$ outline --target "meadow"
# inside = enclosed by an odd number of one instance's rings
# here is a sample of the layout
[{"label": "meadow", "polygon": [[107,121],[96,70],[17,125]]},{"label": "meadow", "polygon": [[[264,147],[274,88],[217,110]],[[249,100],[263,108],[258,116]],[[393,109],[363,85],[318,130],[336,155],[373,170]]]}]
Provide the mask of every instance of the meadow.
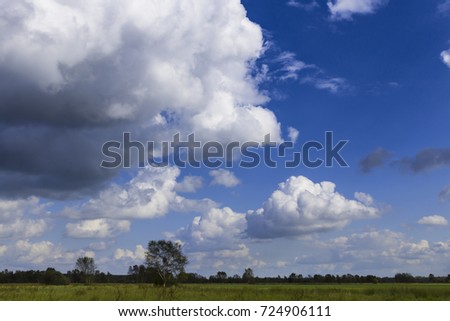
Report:
[{"label": "meadow", "polygon": [[0,301],[23,301],[109,301],[173,300],[182,301],[243,301],[247,300],[262,301],[266,300],[297,301],[351,301],[364,300],[371,301],[375,300],[379,301],[424,300],[428,301],[435,300],[445,301],[450,300],[450,284],[337,284],[329,285],[323,284],[317,285],[311,284],[305,285],[269,284],[183,284],[168,288],[155,287],[150,284],[74,284],[61,286],[30,284],[2,284],[0,288]]}]

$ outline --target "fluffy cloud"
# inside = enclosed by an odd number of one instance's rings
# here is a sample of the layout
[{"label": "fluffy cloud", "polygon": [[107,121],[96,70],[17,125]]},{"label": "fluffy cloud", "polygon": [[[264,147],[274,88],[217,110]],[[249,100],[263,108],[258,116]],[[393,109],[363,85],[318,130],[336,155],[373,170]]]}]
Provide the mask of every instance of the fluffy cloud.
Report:
[{"label": "fluffy cloud", "polygon": [[195,217],[190,225],[180,229],[172,236],[183,243],[186,250],[193,252],[204,250],[211,250],[218,251],[222,250],[239,249],[238,242],[244,236],[243,232],[245,228],[245,214],[237,213],[231,209],[226,207],[224,208],[212,208],[207,212],[201,216]]},{"label": "fluffy cloud", "polygon": [[0,199],[0,222],[6,222],[21,218],[27,215],[34,215],[34,216],[46,214],[46,208],[49,204],[41,204],[39,199],[36,197],[31,197],[24,199]]},{"label": "fluffy cloud", "polygon": [[91,251],[77,250],[79,251],[71,251],[64,249],[60,246],[49,241],[41,241],[33,243],[28,240],[18,240],[9,250],[4,256],[8,258],[13,262],[23,264],[23,266],[30,266],[44,268],[57,264],[60,265],[64,265],[67,267],[73,267],[74,263],[78,257],[83,256],[95,257],[95,253]]},{"label": "fluffy cloud", "polygon": [[448,221],[445,217],[438,215],[433,215],[429,216],[425,216],[421,218],[418,222],[418,224],[425,225],[433,225],[444,226],[448,225]]},{"label": "fluffy cloud", "polygon": [[378,167],[382,167],[385,163],[391,156],[390,152],[382,148],[378,148],[370,153],[359,162],[359,166],[362,172],[367,173]]},{"label": "fluffy cloud", "polygon": [[174,240],[179,241],[183,244],[183,248],[189,256],[190,260],[190,269],[197,270],[202,269],[213,273],[215,269],[227,269],[227,271],[241,272],[242,269],[249,266],[256,267],[264,265],[264,262],[252,256],[248,247],[243,240],[245,237],[245,214],[235,212],[231,209],[226,207],[224,208],[211,208],[201,216],[196,216],[189,225],[180,229],[174,233],[167,233],[168,237]]},{"label": "fluffy cloud", "polygon": [[133,132],[135,139],[162,141],[177,132],[186,133],[195,132],[198,139],[217,140],[221,142],[250,140],[259,141],[268,133],[276,140],[281,141],[279,124],[274,113],[260,106],[269,100],[258,88],[258,82],[252,78],[254,62],[264,51],[262,29],[247,18],[245,9],[239,0],[193,0],[181,1],[132,0],[124,2],[101,0],[75,2],[59,0],[44,1],[16,1],[12,5],[2,0],[4,11],[0,19],[2,31],[0,50],[0,117],[5,125],[0,128],[2,157],[0,161],[0,193],[28,195],[32,194],[64,198],[92,192],[117,173],[99,168],[101,146],[105,141],[119,138],[124,130]]},{"label": "fluffy cloud", "polygon": [[[34,197],[32,197],[25,199],[18,199],[14,200],[0,199],[0,239],[29,238],[40,236],[48,229],[49,225],[47,215],[48,213],[46,209],[49,204],[41,204],[38,198]],[[37,217],[45,217],[43,218],[35,218]]]},{"label": "fluffy cloud", "polygon": [[335,190],[335,184],[331,182],[323,182],[317,185],[304,176],[290,177],[286,182],[280,184],[278,188],[264,204],[262,208],[248,213],[246,217],[247,221],[247,232],[250,237],[257,238],[271,238],[296,236],[342,228],[353,220],[377,217],[380,213],[376,207],[366,204],[369,199],[373,201],[369,195],[364,194],[357,194],[360,200],[364,196],[364,202],[347,199]]},{"label": "fluffy cloud", "polygon": [[146,249],[141,245],[137,245],[134,251],[133,251],[126,249],[118,248],[114,253],[114,259],[117,260],[126,260],[137,261],[141,262],[138,264],[140,264],[144,261]]},{"label": "fluffy cloud", "polygon": [[168,212],[170,203],[176,199],[176,195],[174,189],[180,170],[174,167],[160,167],[158,168],[150,166],[139,171],[135,177],[122,186],[116,184],[112,184],[107,188],[100,192],[99,197],[90,199],[79,208],[68,208],[64,210],[65,215],[73,217],[86,217],[125,218],[152,218],[162,216]]},{"label": "fluffy cloud", "polygon": [[441,53],[441,58],[443,63],[445,63],[450,69],[450,48],[449,50],[443,51]]},{"label": "fluffy cloud", "polygon": [[373,13],[380,7],[386,4],[389,0],[330,0],[327,4],[331,14],[331,18],[336,20],[340,20],[351,19],[353,15],[358,14],[369,14]]},{"label": "fluffy cloud", "polygon": [[217,170],[213,170],[209,172],[209,174],[213,179],[211,183],[213,185],[220,185],[228,188],[237,186],[240,182],[238,178],[234,175],[234,173],[228,170],[223,169],[219,169]]},{"label": "fluffy cloud", "polygon": [[11,238],[30,238],[40,236],[46,232],[48,228],[48,224],[46,220],[42,219],[35,220],[27,219],[18,219],[11,222],[5,223],[0,224],[0,239]]},{"label": "fluffy cloud", "polygon": [[76,238],[111,238],[129,231],[131,225],[129,221],[125,220],[99,219],[95,219],[91,220],[84,220],[77,223],[70,223],[66,224],[66,232],[69,237]]},{"label": "fluffy cloud", "polygon": [[308,245],[314,250],[314,254],[302,255],[296,258],[297,264],[318,266],[329,265],[333,265],[333,271],[351,271],[361,273],[374,273],[376,270],[378,275],[386,274],[392,275],[398,272],[402,272],[414,270],[417,273],[430,273],[430,266],[436,267],[436,273],[444,273],[447,265],[446,263],[450,255],[450,242],[438,242],[432,243],[426,240],[414,241],[409,240],[403,233],[387,230],[372,230],[367,232],[357,233],[328,240],[322,240]]},{"label": "fluffy cloud", "polygon": [[112,183],[100,192],[98,196],[93,198],[77,207],[70,207],[66,208],[62,211],[62,215],[73,218],[97,218],[130,219],[135,218],[146,219],[160,217],[165,215],[171,210],[179,212],[201,212],[210,207],[217,206],[214,201],[207,199],[198,200],[187,199],[176,194],[176,190],[181,187],[186,188],[186,182],[177,183],[177,179],[180,174],[180,169],[176,167],[154,167],[148,166],[138,171],[131,180],[122,185]]}]

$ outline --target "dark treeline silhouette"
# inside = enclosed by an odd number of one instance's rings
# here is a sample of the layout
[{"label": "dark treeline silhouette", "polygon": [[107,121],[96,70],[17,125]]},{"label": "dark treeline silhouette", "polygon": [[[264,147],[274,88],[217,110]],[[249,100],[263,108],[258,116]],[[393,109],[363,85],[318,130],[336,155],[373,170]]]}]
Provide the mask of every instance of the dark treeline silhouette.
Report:
[{"label": "dark treeline silhouette", "polygon": [[[53,285],[64,285],[72,283],[86,283],[86,275],[82,272],[76,269],[68,272],[64,274],[52,268],[48,268],[44,271],[35,270],[21,271],[10,271],[8,270],[0,271],[0,283],[37,283]],[[104,273],[96,270],[94,274],[91,278],[93,283],[129,283],[129,277],[125,275],[113,275],[109,273]]]},{"label": "dark treeline silhouette", "polygon": [[[408,273],[398,273],[393,277],[379,277],[372,275],[354,275],[350,274],[338,275],[327,274],[323,275],[319,274],[303,276],[302,274],[291,273],[289,276],[261,277],[255,276],[251,268],[246,268],[242,275],[235,274],[229,276],[225,271],[219,271],[214,275],[206,277],[196,273],[188,273],[184,272],[179,275],[177,281],[180,283],[222,283],[237,284],[241,283],[260,284],[276,283],[305,284],[326,284],[357,283],[450,283],[450,274],[446,276],[435,276],[431,274],[428,276],[414,276]],[[85,274],[76,269],[63,274],[53,268],[49,268],[44,271],[31,270],[25,271],[10,271],[8,270],[0,271],[0,283],[34,283],[54,285],[64,285],[72,283],[86,283]],[[135,265],[129,267],[127,275],[114,275],[96,270],[92,277],[92,283],[158,283],[158,273],[154,270],[143,265]]]}]

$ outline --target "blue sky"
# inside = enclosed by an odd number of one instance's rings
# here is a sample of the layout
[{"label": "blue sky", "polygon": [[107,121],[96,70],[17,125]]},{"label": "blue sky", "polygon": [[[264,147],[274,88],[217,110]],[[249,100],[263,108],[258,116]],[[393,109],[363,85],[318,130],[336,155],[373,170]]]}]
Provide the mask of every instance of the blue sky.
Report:
[{"label": "blue sky", "polygon": [[[0,267],[11,269],[44,269],[49,266],[65,271],[73,269],[77,256],[93,256],[100,270],[125,274],[129,265],[143,263],[147,241],[163,238],[181,242],[190,261],[187,271],[210,275],[222,270],[233,276],[252,266],[257,275],[348,273],[386,275],[404,272],[421,275],[450,273],[450,242],[448,221],[450,210],[450,128],[450,1],[335,0],[237,1],[154,1],[134,0],[125,2],[52,0],[47,2],[17,1],[2,6],[0,18],[0,201]],[[231,168],[179,168],[173,165],[159,168],[101,168],[103,142],[120,140],[123,132],[130,132],[134,140],[161,142],[170,140],[176,132],[185,137],[193,132],[202,144],[213,140],[225,145],[231,142],[263,141],[267,133],[278,143],[295,139],[295,151],[311,139],[323,143],[326,131],[333,131],[334,141],[349,140],[340,153],[350,166],[308,168],[303,165],[293,168],[260,166],[249,169],[238,167],[238,157]],[[311,156],[324,157],[319,151]]]}]

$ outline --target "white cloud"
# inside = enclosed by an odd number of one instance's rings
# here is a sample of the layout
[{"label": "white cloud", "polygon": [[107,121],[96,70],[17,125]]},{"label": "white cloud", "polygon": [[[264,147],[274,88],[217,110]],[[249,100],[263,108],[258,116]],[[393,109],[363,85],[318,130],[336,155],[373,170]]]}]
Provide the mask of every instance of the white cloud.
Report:
[{"label": "white cloud", "polygon": [[[268,101],[268,97],[258,91],[256,82],[249,76],[252,62],[260,57],[263,52],[263,37],[261,27],[247,19],[245,7],[239,1],[220,0],[216,1],[198,0],[177,1],[133,0],[122,2],[99,0],[76,2],[72,1],[52,0],[43,2],[38,0],[26,1],[22,0],[10,5],[2,20],[2,31],[0,53],[0,65],[35,84],[46,94],[49,101],[55,102],[54,92],[63,97],[74,95],[83,98],[84,105],[74,110],[71,104],[65,104],[75,113],[88,113],[99,122],[109,122],[119,120],[151,126],[153,119],[161,118],[161,112],[172,112],[177,125],[168,121],[159,122],[151,129],[151,133],[161,133],[164,129],[172,131],[181,129],[187,133],[194,131],[204,139],[217,139],[221,141],[250,139],[258,141],[268,132],[280,140],[279,125],[274,114],[259,105]],[[43,104],[34,108],[50,108],[51,104]],[[39,65],[35,63],[35,57],[41,57]],[[58,108],[67,108],[62,104]]]},{"label": "white cloud", "polygon": [[333,270],[342,272],[349,271],[353,273],[368,273],[380,275],[392,275],[398,272],[416,271],[413,273],[430,273],[430,267],[434,267],[434,273],[444,273],[450,253],[450,242],[436,242],[432,243],[426,240],[413,241],[408,239],[403,233],[386,230],[373,230],[328,240],[323,240],[308,244],[314,254],[299,255],[296,259],[296,263],[305,266],[321,266],[329,264],[334,265]]},{"label": "white cloud", "polygon": [[35,220],[27,219],[16,219],[15,221],[0,224],[0,239],[10,238],[30,238],[40,236],[48,229],[48,225],[46,220],[42,219]]},{"label": "white cloud", "polygon": [[141,245],[137,245],[134,251],[133,251],[126,249],[118,248],[114,253],[114,259],[117,260],[128,260],[137,262],[141,262],[138,264],[142,264],[145,259],[145,255],[146,249]]},{"label": "white cloud", "polygon": [[218,170],[213,170],[209,172],[209,174],[213,179],[211,184],[215,185],[219,185],[230,188],[233,187],[237,186],[240,182],[240,181],[234,174],[234,173],[228,170],[222,169],[216,169]]},{"label": "white cloud", "polygon": [[114,237],[129,231],[131,225],[129,221],[125,220],[99,219],[94,219],[90,220],[83,220],[79,222],[75,223],[70,223],[66,224],[66,232],[69,237],[76,238],[109,238]]},{"label": "white cloud", "polygon": [[213,250],[217,251],[222,250],[239,249],[239,241],[243,236],[243,232],[245,228],[245,214],[237,213],[226,206],[225,208],[212,208],[201,216],[195,217],[190,225],[180,229],[175,233],[174,238],[181,241],[187,250],[194,252],[202,250]]},{"label": "white cloud", "polygon": [[279,63],[281,65],[277,72],[277,78],[281,80],[294,80],[298,79],[298,73],[303,69],[311,67],[304,63],[304,62],[297,59],[295,54],[291,52],[283,52],[277,56],[274,60],[275,63]]},{"label": "white cloud", "polygon": [[309,76],[304,78],[300,81],[303,83],[311,84],[316,88],[321,90],[325,90],[335,94],[343,91],[348,88],[347,80],[346,79],[337,77],[333,78],[324,78],[320,76]]},{"label": "white cloud", "polygon": [[288,136],[291,142],[295,143],[297,140],[299,135],[299,131],[295,128],[291,127],[288,127]]},{"label": "white cloud", "polygon": [[75,251],[69,251],[64,249],[59,245],[57,245],[49,241],[42,241],[33,243],[28,240],[18,240],[7,254],[9,258],[12,262],[24,264],[29,266],[31,263],[34,267],[38,266],[42,268],[58,264],[73,266],[78,257],[83,256],[95,257],[95,253],[91,251],[85,251],[81,250]]},{"label": "white cloud", "polygon": [[176,184],[175,187],[175,191],[179,192],[192,193],[196,192],[198,189],[202,188],[203,184],[203,178],[199,176],[185,176],[182,181]]},{"label": "white cloud", "polygon": [[0,223],[3,222],[13,221],[19,218],[21,218],[27,215],[32,215],[37,216],[46,214],[46,208],[49,204],[40,204],[39,198],[35,197],[30,197],[25,199],[17,199],[13,200],[5,199],[0,199]]},{"label": "white cloud", "polygon": [[174,167],[154,167],[148,166],[138,172],[136,176],[122,186],[116,184],[112,184],[107,188],[100,192],[99,197],[90,199],[79,208],[68,208],[64,210],[65,215],[73,217],[88,217],[121,218],[125,219],[130,218],[153,218],[165,215],[169,211],[170,203],[176,200],[176,193],[173,191],[176,184],[176,178],[179,176],[180,170]]},{"label": "white cloud", "polygon": [[450,69],[450,48],[449,50],[443,51],[441,52],[441,56],[442,62],[448,66]]},{"label": "white cloud", "polygon": [[[290,177],[286,182],[280,184],[278,188],[264,204],[262,208],[254,211],[249,211],[246,217],[247,221],[247,232],[250,237],[259,238],[272,238],[294,236],[298,236],[342,228],[347,225],[353,220],[379,217],[379,209],[356,200],[350,200],[335,191],[335,184],[331,182],[323,182],[317,185],[304,176]],[[370,197],[364,194],[366,199]]]},{"label": "white cloud", "polygon": [[312,0],[307,2],[300,0],[289,0],[286,4],[289,6],[302,9],[307,11],[311,11],[312,10],[320,7],[317,1],[316,0]]},{"label": "white cloud", "polygon": [[371,14],[375,12],[378,8],[386,4],[389,0],[334,0],[326,2],[330,11],[332,19],[340,20],[351,19],[354,14]]},{"label": "white cloud", "polygon": [[[0,199],[0,239],[10,238],[8,239],[17,238],[30,238],[42,235],[49,228],[48,220],[46,216],[48,213],[47,208],[49,204],[41,204],[39,199],[36,197],[31,197],[26,199],[20,199],[12,200]],[[36,217],[41,217],[45,217],[36,219]]]},{"label": "white cloud", "polygon": [[0,256],[2,256],[7,252],[8,248],[6,245],[0,245]]},{"label": "white cloud", "polygon": [[98,196],[93,198],[77,207],[70,207],[66,208],[62,211],[62,215],[73,218],[97,218],[130,219],[134,218],[147,219],[159,217],[166,215],[169,211],[184,212],[203,212],[204,210],[217,205],[215,202],[209,199],[188,199],[181,196],[177,195],[176,190],[198,187],[198,178],[185,180],[180,183],[176,181],[180,173],[180,169],[176,167],[156,167],[148,166],[138,171],[131,180],[121,186],[113,183],[100,192]]},{"label": "white cloud", "polygon": [[445,217],[438,215],[433,215],[429,216],[425,216],[421,218],[418,222],[418,224],[425,225],[429,225],[446,226],[448,225],[448,221]]},{"label": "white cloud", "polygon": [[235,212],[231,209],[226,207],[224,208],[211,208],[201,216],[195,217],[189,225],[180,229],[174,233],[165,233],[168,238],[181,242],[190,260],[190,269],[208,271],[212,273],[217,269],[226,265],[227,271],[240,272],[246,267],[251,266],[261,266],[265,263],[251,255],[250,250],[244,241],[245,235],[245,214]]},{"label": "white cloud", "polygon": [[114,241],[112,241],[106,242],[102,241],[100,242],[94,242],[90,243],[88,247],[90,250],[97,251],[101,251],[106,249],[110,247],[114,244]]}]

